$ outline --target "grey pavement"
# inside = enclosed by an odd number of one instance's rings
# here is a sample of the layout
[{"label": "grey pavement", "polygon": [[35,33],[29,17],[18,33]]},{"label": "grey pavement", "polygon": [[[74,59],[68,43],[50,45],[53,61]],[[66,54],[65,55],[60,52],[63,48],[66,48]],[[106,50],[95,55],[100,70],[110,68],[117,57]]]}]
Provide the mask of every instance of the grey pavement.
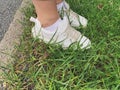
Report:
[{"label": "grey pavement", "polygon": [[0,0],[0,41],[1,41],[6,31],[8,30],[9,26],[13,19],[15,13],[17,9],[21,4],[22,0]]}]

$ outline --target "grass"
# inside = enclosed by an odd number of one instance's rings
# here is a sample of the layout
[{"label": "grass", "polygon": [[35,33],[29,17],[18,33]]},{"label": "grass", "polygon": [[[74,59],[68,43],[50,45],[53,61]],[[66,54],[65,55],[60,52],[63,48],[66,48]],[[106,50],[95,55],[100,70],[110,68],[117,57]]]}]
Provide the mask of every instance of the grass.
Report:
[{"label": "grass", "polygon": [[59,46],[58,46],[47,44],[41,41],[33,39],[32,35],[31,34],[31,29],[33,25],[34,24],[29,21],[30,16],[35,16],[35,11],[32,5],[31,4],[29,8],[24,9],[25,16],[26,16],[23,22],[22,23],[24,27],[24,32],[22,38],[21,36],[21,41],[20,45],[16,47],[17,51],[15,55],[14,56],[15,60],[14,63],[8,66],[7,69],[4,74],[5,81],[11,89],[9,90],[99,90],[120,90],[120,30],[120,1],[118,0],[67,0],[73,10],[78,13],[84,16],[89,20],[87,28],[82,28],[78,29],[79,31],[83,33],[88,37],[89,37],[92,42],[92,46],[91,49],[87,50],[83,50],[79,49],[74,51],[70,48],[66,50],[64,50]]}]

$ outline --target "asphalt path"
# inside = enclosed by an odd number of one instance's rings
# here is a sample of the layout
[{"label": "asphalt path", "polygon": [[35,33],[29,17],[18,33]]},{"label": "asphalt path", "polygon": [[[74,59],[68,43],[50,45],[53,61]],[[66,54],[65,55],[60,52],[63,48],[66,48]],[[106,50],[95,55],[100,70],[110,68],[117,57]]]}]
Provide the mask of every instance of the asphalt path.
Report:
[{"label": "asphalt path", "polygon": [[0,0],[0,42],[4,36],[5,32],[8,30],[9,26],[13,19],[15,13],[18,8],[21,4],[22,0]]}]

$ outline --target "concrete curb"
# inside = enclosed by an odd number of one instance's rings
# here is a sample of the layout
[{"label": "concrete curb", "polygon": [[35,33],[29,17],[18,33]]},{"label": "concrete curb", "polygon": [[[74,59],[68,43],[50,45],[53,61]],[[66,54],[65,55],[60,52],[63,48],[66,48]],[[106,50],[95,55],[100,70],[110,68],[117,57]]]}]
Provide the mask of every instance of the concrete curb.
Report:
[{"label": "concrete curb", "polygon": [[[12,60],[14,59],[10,56],[14,53],[15,49],[15,45],[18,45],[20,42],[20,38],[22,34],[23,30],[22,26],[19,21],[20,19],[20,21],[23,20],[24,16],[22,12],[21,13],[21,9],[28,6],[29,4],[27,3],[32,1],[30,0],[23,0],[21,5],[18,10],[17,10],[13,20],[12,23],[11,23],[9,28],[4,37],[0,43],[0,66],[3,65],[5,65]],[[1,69],[0,72],[1,74]]]}]

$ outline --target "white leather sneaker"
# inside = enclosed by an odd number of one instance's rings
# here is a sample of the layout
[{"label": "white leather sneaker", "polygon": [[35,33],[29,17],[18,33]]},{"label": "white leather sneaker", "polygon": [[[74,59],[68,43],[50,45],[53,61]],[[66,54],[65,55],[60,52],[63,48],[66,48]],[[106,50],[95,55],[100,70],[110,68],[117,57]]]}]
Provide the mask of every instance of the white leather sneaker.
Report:
[{"label": "white leather sneaker", "polygon": [[70,22],[71,26],[76,27],[80,27],[81,26],[86,27],[87,25],[88,20],[84,17],[76,13],[71,10],[69,5],[65,0],[63,1],[64,3],[64,7],[62,9],[58,10],[61,16],[65,16],[65,14],[68,18]]},{"label": "white leather sneaker", "polygon": [[53,31],[45,30],[41,25],[41,24],[38,19],[36,19],[32,17],[31,16],[30,21],[34,22],[35,24],[35,25],[32,29],[32,33],[34,38],[39,38],[39,39],[44,41],[46,43],[51,43],[63,45],[61,46],[65,49],[66,49],[72,44],[76,42],[80,45],[81,49],[85,48],[86,49],[90,48],[91,44],[91,42],[87,37],[83,36],[80,32],[76,30],[72,27],[70,25],[67,17],[65,16],[64,15],[63,20],[62,19],[58,26],[58,29]]}]

